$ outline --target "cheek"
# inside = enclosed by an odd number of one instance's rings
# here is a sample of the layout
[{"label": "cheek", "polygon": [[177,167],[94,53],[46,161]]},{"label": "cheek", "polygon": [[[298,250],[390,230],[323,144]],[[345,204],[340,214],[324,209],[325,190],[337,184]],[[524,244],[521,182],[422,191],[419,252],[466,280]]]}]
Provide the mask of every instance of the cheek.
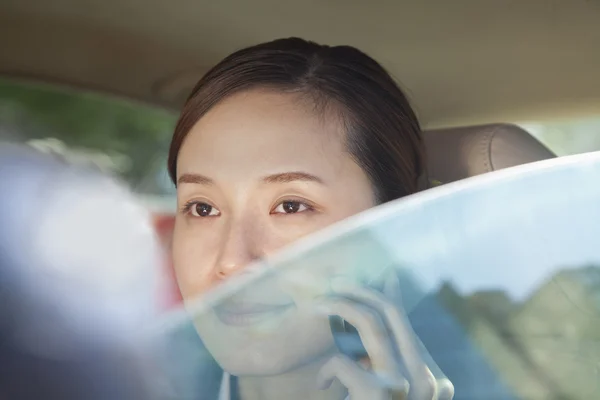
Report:
[{"label": "cheek", "polygon": [[173,265],[177,281],[182,295],[184,299],[188,299],[205,292],[216,283],[214,267],[218,249],[218,244],[215,239],[218,236],[206,231],[187,226],[185,222],[176,222],[173,237],[172,253]]},{"label": "cheek", "polygon": [[348,217],[372,207],[372,201],[361,199],[350,205],[343,207],[334,207],[326,212],[313,214],[288,216],[272,217],[270,222],[264,231],[256,237],[261,237],[263,249],[263,254],[269,255],[286,246],[291,244],[304,237],[327,227]]},{"label": "cheek", "polygon": [[269,255],[290,244],[335,222],[333,216],[325,214],[315,214],[311,216],[300,216],[302,215],[272,217],[267,229],[262,234],[263,246],[265,255]]},{"label": "cheek", "polygon": [[316,232],[348,217],[365,210],[371,207],[372,202],[359,200],[350,204],[346,204],[342,201],[340,206],[329,206],[325,212],[319,213],[305,214],[307,215],[298,214],[291,216],[274,217],[270,229],[274,239],[278,240],[285,245],[300,239],[305,236]]}]

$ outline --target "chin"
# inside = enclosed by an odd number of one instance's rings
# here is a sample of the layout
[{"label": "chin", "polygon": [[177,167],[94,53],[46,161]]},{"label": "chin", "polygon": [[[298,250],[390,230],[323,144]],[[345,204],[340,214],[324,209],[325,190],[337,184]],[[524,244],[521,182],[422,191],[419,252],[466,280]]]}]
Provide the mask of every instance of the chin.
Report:
[{"label": "chin", "polygon": [[331,342],[326,345],[320,346],[315,346],[311,348],[289,347],[277,351],[277,349],[255,349],[249,348],[236,354],[220,354],[219,357],[215,357],[222,369],[235,376],[273,376],[286,373],[302,367],[319,359],[331,349]]},{"label": "chin", "polygon": [[315,321],[296,321],[268,334],[256,334],[256,332],[224,326],[217,323],[197,325],[197,330],[207,349],[224,371],[236,376],[271,376],[285,373],[319,360],[333,348],[334,343],[328,321],[328,319]]}]

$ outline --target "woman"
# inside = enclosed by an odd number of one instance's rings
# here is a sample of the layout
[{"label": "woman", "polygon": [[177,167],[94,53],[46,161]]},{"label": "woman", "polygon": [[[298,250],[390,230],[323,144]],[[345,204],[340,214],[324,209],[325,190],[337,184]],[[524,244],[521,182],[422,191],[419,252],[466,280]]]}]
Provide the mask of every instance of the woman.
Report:
[{"label": "woman", "polygon": [[[168,161],[170,176],[177,187],[178,207],[173,240],[173,264],[184,301],[189,301],[244,270],[247,265],[308,234],[374,206],[417,192],[425,175],[425,158],[419,123],[404,94],[379,64],[355,48],[346,46],[328,47],[291,37],[243,49],[225,58],[201,79],[188,98],[175,129]],[[411,399],[452,398],[451,385],[442,395],[429,369],[419,359],[401,311],[379,292],[342,283],[335,296],[319,304],[324,314],[339,316],[357,328],[369,357],[366,365],[337,352],[327,316],[306,311],[293,291],[278,293],[279,298],[244,299],[215,310],[211,318],[194,320],[197,332],[225,373],[220,398],[240,397],[244,399],[344,399],[349,394],[353,400],[389,398],[390,393],[408,393]],[[268,316],[281,328],[277,332],[252,330]],[[409,368],[401,372],[401,358]]]}]

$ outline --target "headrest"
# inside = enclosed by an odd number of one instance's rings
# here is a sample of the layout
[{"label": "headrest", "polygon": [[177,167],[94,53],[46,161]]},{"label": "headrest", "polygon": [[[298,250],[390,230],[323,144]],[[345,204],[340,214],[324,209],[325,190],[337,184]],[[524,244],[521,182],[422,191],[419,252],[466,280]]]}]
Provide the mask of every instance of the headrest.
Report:
[{"label": "headrest", "polygon": [[553,158],[554,154],[528,132],[518,126],[507,124],[493,124],[480,126],[434,130],[422,132],[428,152],[429,179],[443,183],[447,183],[477,175],[522,164]]}]

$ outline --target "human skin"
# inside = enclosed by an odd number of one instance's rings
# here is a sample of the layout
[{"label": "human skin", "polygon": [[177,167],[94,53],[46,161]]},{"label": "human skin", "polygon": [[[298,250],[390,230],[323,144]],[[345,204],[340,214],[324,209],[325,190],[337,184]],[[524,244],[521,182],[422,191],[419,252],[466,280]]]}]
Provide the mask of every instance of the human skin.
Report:
[{"label": "human skin", "polygon": [[[373,187],[368,177],[347,150],[345,126],[332,104],[322,112],[316,112],[315,104],[300,94],[254,89],[229,96],[213,107],[194,125],[182,145],[177,162],[177,199],[179,211],[176,218],[173,240],[173,261],[177,279],[184,301],[189,302],[236,275],[243,274],[248,265],[311,233],[376,205]],[[224,370],[236,376],[242,398],[343,399],[349,390],[354,399],[385,397],[387,393],[353,366],[337,355],[328,317],[337,314],[358,327],[374,367],[384,368],[390,377],[396,372],[395,361],[385,355],[393,352],[378,343],[386,343],[388,338],[380,336],[384,330],[374,328],[373,318],[354,302],[334,301],[319,304],[321,313],[315,311],[315,301],[321,293],[307,293],[291,286],[280,285],[240,295],[222,308],[195,318],[195,326],[207,348]],[[355,288],[343,288],[377,308],[387,306],[386,300]],[[360,382],[365,383],[352,390],[348,381]],[[405,382],[403,378],[392,384],[400,388]],[[430,379],[430,373],[426,373],[417,379]],[[347,378],[357,374],[361,375],[360,379]],[[408,331],[400,328],[400,337]]]}]

